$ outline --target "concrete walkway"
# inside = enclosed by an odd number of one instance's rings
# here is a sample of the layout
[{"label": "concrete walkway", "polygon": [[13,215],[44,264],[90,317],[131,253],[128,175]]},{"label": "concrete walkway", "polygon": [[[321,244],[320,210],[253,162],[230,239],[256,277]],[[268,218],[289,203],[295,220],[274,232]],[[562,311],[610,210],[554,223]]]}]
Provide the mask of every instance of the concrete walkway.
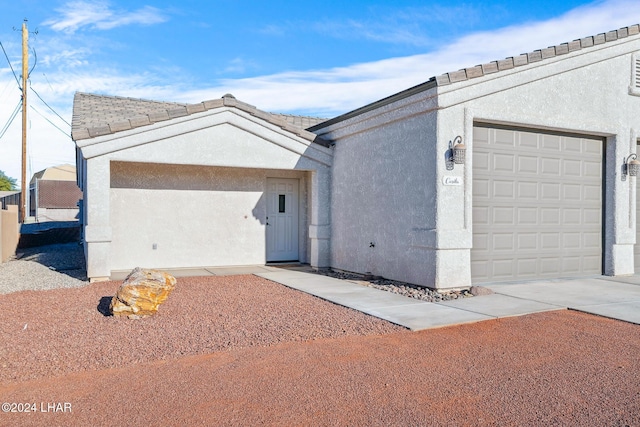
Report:
[{"label": "concrete walkway", "polygon": [[[309,266],[242,266],[238,267],[212,267],[196,269],[179,269],[168,271],[176,277],[201,276],[221,276],[241,274],[253,274],[321,298],[389,321],[415,331],[420,330],[553,310],[571,309],[633,323],[640,324],[640,276],[613,277],[603,276],[588,278],[546,280],[514,283],[482,285],[492,290],[494,294],[436,303],[431,303],[364,286],[351,282],[309,272]],[[111,280],[122,280],[128,272],[112,274]]]},{"label": "concrete walkway", "polygon": [[256,274],[262,277],[356,310],[381,318],[413,330],[420,330],[554,310],[571,309],[633,323],[640,324],[640,276],[616,278],[606,277],[540,281],[521,283],[486,285],[494,294],[436,303],[431,303],[325,276],[299,271],[275,268],[271,271]]}]

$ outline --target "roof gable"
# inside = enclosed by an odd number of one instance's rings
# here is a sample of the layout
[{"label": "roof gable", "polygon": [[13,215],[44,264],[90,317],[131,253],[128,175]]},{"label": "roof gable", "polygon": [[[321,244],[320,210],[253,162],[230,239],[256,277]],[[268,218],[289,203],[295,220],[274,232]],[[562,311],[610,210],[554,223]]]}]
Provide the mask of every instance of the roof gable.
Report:
[{"label": "roof gable", "polygon": [[206,101],[196,104],[186,104],[154,101],[130,98],[90,94],[77,92],[74,98],[72,129],[72,137],[74,141],[89,139],[141,127],[222,107],[234,107],[266,121],[307,140],[323,145],[328,146],[328,143],[304,128],[320,123],[323,119],[301,116],[269,113],[258,109],[251,105],[237,100],[233,95],[227,94],[220,99]]}]

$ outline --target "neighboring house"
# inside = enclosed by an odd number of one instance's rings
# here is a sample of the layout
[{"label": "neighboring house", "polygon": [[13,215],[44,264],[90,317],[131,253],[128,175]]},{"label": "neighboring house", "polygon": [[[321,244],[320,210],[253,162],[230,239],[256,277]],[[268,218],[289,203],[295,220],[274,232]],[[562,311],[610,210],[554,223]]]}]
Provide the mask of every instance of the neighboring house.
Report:
[{"label": "neighboring house", "polygon": [[7,209],[7,206],[12,205],[20,206],[20,191],[0,191],[0,209]]},{"label": "neighboring house", "polygon": [[[636,236],[636,179],[625,173],[640,137],[640,27],[636,25],[435,77],[425,83],[333,119],[308,126],[306,131],[289,124],[284,117],[263,112],[230,97],[193,105],[171,104],[77,93],[74,103],[73,138],[77,144],[79,179],[87,201],[84,217],[88,276],[94,280],[108,278],[112,272],[140,266],[170,268],[257,264],[273,261],[298,261],[321,267],[371,274],[436,288],[467,287],[475,283],[575,276],[633,274],[640,262]],[[466,148],[465,163],[451,161],[452,147],[461,142]]]},{"label": "neighboring house", "polygon": [[74,221],[79,219],[79,202],[82,198],[82,193],[79,188],[76,181],[76,168],[71,165],[61,165],[48,168],[34,174],[30,182],[30,201],[29,205],[30,211],[30,216],[34,217],[36,222],[61,221]]}]

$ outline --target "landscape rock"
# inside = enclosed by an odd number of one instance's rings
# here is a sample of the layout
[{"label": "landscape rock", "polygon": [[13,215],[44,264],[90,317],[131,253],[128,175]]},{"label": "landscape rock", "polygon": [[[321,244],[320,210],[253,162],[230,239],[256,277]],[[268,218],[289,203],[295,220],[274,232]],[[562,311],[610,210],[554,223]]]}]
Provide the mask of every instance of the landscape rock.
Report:
[{"label": "landscape rock", "polygon": [[488,295],[495,293],[490,289],[485,287],[479,286],[472,286],[469,291],[473,296],[477,296]]},{"label": "landscape rock", "polygon": [[157,312],[159,305],[163,303],[175,287],[176,281],[175,277],[167,273],[160,271],[136,267],[126,278],[111,301],[109,308],[110,312],[116,316],[127,316],[128,318],[135,319],[150,316]]}]

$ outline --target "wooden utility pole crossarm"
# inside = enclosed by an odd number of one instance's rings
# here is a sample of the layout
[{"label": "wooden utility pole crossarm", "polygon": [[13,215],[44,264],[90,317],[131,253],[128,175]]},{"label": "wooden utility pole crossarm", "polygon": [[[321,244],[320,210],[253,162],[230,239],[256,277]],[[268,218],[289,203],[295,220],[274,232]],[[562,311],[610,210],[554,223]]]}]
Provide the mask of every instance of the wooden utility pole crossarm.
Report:
[{"label": "wooden utility pole crossarm", "polygon": [[26,168],[27,160],[27,90],[28,68],[28,33],[26,19],[22,26],[22,171],[21,194],[21,198],[20,202],[21,208],[20,220],[23,224],[25,222],[26,214],[27,196],[29,189],[27,185],[27,172]]}]

